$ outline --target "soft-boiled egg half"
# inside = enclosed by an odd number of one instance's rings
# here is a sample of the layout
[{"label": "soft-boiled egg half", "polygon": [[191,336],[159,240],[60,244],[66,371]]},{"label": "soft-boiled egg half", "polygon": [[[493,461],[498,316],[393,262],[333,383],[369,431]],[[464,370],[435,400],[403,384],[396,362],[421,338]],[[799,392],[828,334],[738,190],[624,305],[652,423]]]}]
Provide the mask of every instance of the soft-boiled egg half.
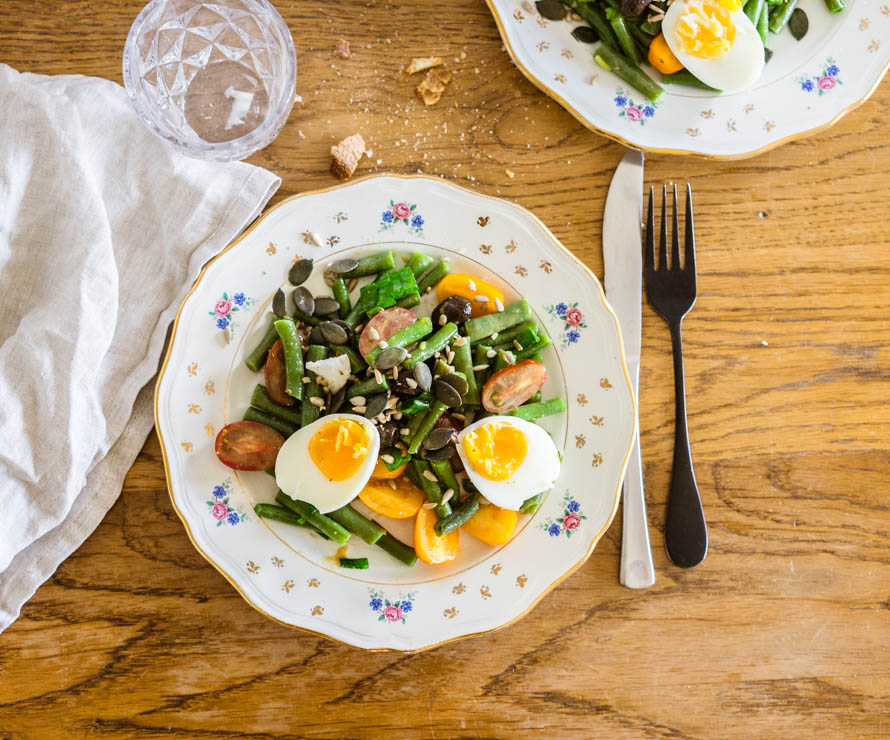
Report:
[{"label": "soft-boiled egg half", "polygon": [[560,460],[556,446],[545,430],[533,423],[512,416],[487,417],[468,426],[458,436],[457,451],[471,481],[485,498],[497,506],[505,509],[518,510],[525,500],[552,487],[560,473]]},{"label": "soft-boiled egg half", "polygon": [[311,503],[323,513],[336,510],[353,500],[369,480],[377,460],[380,446],[379,433],[370,421],[363,417],[349,414],[330,414],[300,429],[288,438],[279,451],[275,466],[275,476],[279,489],[294,499]]},{"label": "soft-boiled egg half", "polygon": [[761,74],[765,61],[763,44],[756,28],[742,10],[740,0],[674,0],[666,12],[662,25],[662,31],[669,48],[686,69],[707,85],[725,92],[735,92],[749,87]]}]

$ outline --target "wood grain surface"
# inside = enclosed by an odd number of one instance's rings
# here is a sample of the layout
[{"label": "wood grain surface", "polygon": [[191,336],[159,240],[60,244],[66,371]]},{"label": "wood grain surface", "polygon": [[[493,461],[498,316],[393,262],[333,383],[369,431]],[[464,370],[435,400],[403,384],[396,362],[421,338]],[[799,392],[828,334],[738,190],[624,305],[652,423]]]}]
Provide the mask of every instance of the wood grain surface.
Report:
[{"label": "wood grain surface", "polygon": [[[872,99],[829,131],[740,163],[652,155],[647,162],[647,182],[691,181],[696,194],[700,295],[684,325],[690,436],[712,542],[704,565],[688,572],[670,566],[663,550],[663,526],[673,438],[672,366],[666,325],[644,306],[641,406],[642,445],[657,584],[635,593],[619,586],[620,515],[585,566],[510,629],[418,654],[369,654],[281,627],[254,611],[194,549],[170,505],[157,438],[150,436],[116,503],[98,529],[36,594],[15,624],[0,636],[0,738],[115,738],[316,737],[321,738],[890,737],[890,255],[886,197],[890,187],[890,86],[883,84]],[[295,35],[302,99],[278,139],[250,160],[280,174],[284,182],[274,200],[330,184],[328,146],[360,130],[375,153],[359,171],[428,172],[519,203],[535,212],[563,242],[601,276],[600,230],[605,190],[623,149],[584,128],[526,81],[509,60],[483,0],[398,2],[275,2]],[[5,0],[0,6],[1,59],[24,72],[93,74],[120,81],[123,41],[141,2],[129,0]],[[438,106],[420,106],[400,69],[413,55],[445,56],[456,77]],[[353,59],[333,59],[330,49],[340,35],[352,42]]]}]

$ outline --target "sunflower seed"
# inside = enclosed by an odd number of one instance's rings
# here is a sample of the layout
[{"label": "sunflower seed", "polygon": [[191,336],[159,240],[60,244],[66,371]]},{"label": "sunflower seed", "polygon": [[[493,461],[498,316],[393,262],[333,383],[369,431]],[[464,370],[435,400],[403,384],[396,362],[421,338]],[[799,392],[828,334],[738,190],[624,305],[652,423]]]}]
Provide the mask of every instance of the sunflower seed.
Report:
[{"label": "sunflower seed", "polygon": [[413,369],[414,378],[419,386],[425,391],[430,389],[432,382],[432,377],[430,369],[426,364],[421,362],[415,365]]},{"label": "sunflower seed", "polygon": [[497,297],[495,297],[495,302],[496,308],[498,312],[502,312],[506,309],[502,301]]},{"label": "sunflower seed", "polygon": [[369,368],[369,370],[373,370],[373,375],[377,384],[382,385],[384,379],[380,371],[376,368]]},{"label": "sunflower seed", "polygon": [[489,349],[486,353],[486,357],[490,359],[495,358],[497,354],[497,351],[493,349]]},{"label": "sunflower seed", "polygon": [[455,453],[455,447],[452,445],[448,445],[437,450],[423,450],[424,459],[435,461],[441,461],[450,459]]},{"label": "sunflower seed", "polygon": [[322,398],[313,396],[309,398],[309,402],[313,405],[319,408],[324,408],[324,401]]},{"label": "sunflower seed", "polygon": [[404,427],[399,430],[399,434],[402,436],[407,436],[410,434],[410,430],[406,427]]},{"label": "sunflower seed", "polygon": [[404,348],[398,347],[387,347],[380,352],[374,360],[374,364],[376,368],[382,371],[386,371],[396,367],[407,358],[408,352]]},{"label": "sunflower seed", "polygon": [[350,404],[354,406],[363,405],[366,403],[366,398],[363,396],[355,396],[350,399]]},{"label": "sunflower seed", "polygon": [[387,399],[385,394],[377,394],[368,400],[364,413],[366,418],[372,419],[382,414],[386,406]]},{"label": "sunflower seed", "polygon": [[342,258],[331,264],[329,268],[331,272],[338,274],[348,273],[359,265],[359,260],[354,258]]},{"label": "sunflower seed", "polygon": [[380,456],[384,463],[392,465],[395,461],[395,458],[391,455],[388,454],[384,454]]},{"label": "sunflower seed", "polygon": [[442,377],[434,381],[434,392],[437,399],[448,407],[453,408],[460,406],[462,401],[460,393],[450,384],[444,381]]},{"label": "sunflower seed", "polygon": [[467,283],[467,289],[475,292],[477,288],[475,282],[472,280],[468,280]]},{"label": "sunflower seed", "polygon": [[423,447],[428,450],[437,450],[451,443],[456,437],[454,430],[449,427],[440,427],[432,430],[423,441]]},{"label": "sunflower seed", "polygon": [[462,396],[466,394],[468,390],[468,383],[466,379],[461,376],[454,373],[450,373],[440,377],[440,381],[450,385]]},{"label": "sunflower seed", "polygon": [[368,328],[368,338],[375,342],[379,341],[380,337],[379,332],[372,326]]},{"label": "sunflower seed", "polygon": [[392,490],[397,490],[397,484],[395,480],[393,479],[388,479],[388,481],[387,481],[389,485]]},{"label": "sunflower seed", "polygon": [[454,341],[453,344],[456,347],[460,347],[465,345],[467,341],[465,337],[459,335]]},{"label": "sunflower seed", "polygon": [[348,339],[346,331],[340,326],[332,321],[324,321],[316,327],[321,333],[325,339],[325,343],[331,345],[343,345],[347,343]]},{"label": "sunflower seed", "polygon": [[422,505],[422,507],[426,510],[431,510],[435,508],[438,504],[434,502],[427,502]]},{"label": "sunflower seed", "polygon": [[295,289],[292,294],[292,300],[296,309],[307,316],[311,316],[315,310],[315,302],[313,297],[309,290],[302,286]]},{"label": "sunflower seed", "polygon": [[438,480],[434,474],[429,470],[423,470],[423,477],[431,482],[438,482]]},{"label": "sunflower seed", "polygon": [[443,494],[441,503],[444,504],[448,503],[452,499],[454,495],[454,491],[452,488],[448,488]]},{"label": "sunflower seed", "polygon": [[311,274],[313,269],[313,260],[309,258],[299,260],[293,264],[288,273],[288,278],[291,284],[295,286],[299,286],[307,280]]},{"label": "sunflower seed", "polygon": [[313,314],[317,316],[325,316],[335,314],[339,311],[339,304],[335,299],[328,297],[315,297],[315,304]]},{"label": "sunflower seed", "polygon": [[287,314],[286,301],[286,297],[283,291],[279,287],[274,296],[272,302],[272,308],[273,312],[278,318],[282,318]]},{"label": "sunflower seed", "polygon": [[418,385],[417,381],[413,378],[407,377],[405,380],[406,385],[412,390],[417,389]]},{"label": "sunflower seed", "polygon": [[353,412],[357,414],[363,414],[366,410],[366,406],[364,405],[358,405],[353,407]]},{"label": "sunflower seed", "polygon": [[336,413],[341,407],[345,399],[346,388],[344,386],[331,397],[329,412],[332,413]]},{"label": "sunflower seed", "polygon": [[482,295],[475,295],[474,300],[475,302],[483,304],[488,303],[489,299],[488,296]]},{"label": "sunflower seed", "polygon": [[475,372],[479,372],[485,370],[489,368],[489,364],[485,363],[473,366],[474,373]]}]

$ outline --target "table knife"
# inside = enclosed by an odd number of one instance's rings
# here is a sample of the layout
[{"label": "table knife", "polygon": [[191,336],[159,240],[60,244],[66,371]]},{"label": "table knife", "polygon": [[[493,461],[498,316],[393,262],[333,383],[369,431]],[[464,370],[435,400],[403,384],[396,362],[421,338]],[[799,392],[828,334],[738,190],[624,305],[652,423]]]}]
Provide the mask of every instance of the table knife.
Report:
[{"label": "table knife", "polygon": [[[606,201],[603,225],[603,247],[606,295],[618,318],[622,335],[627,365],[633,388],[634,397],[638,398],[639,369],[641,346],[642,260],[642,207],[644,156],[641,151],[629,150],[617,167],[611,182]],[[628,588],[645,588],[654,584],[655,578],[648,531],[640,452],[638,402],[637,405],[636,430],[623,486],[623,530],[620,572],[620,582]]]}]

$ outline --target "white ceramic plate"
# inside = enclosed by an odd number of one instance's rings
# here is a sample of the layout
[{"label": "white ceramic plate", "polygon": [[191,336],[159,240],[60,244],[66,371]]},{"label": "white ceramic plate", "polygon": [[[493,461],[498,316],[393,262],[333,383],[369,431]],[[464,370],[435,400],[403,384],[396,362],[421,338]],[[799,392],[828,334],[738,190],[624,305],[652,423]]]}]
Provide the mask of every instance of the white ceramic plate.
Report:
[{"label": "white ceramic plate", "polygon": [[732,159],[752,156],[796,138],[824,130],[867,99],[880,82],[890,62],[890,5],[882,0],[850,0],[842,14],[829,15],[822,0],[800,0],[811,24],[803,40],[796,41],[787,30],[768,41],[774,53],[760,80],[748,91],[730,95],[717,95],[688,88],[670,87],[655,105],[610,72],[601,69],[592,58],[592,46],[579,43],[570,34],[577,23],[569,21],[549,22],[534,12],[533,0],[487,0],[508,50],[517,66],[534,84],[554,98],[587,127],[626,145],[655,152],[700,155],[712,158]]},{"label": "white ceramic plate", "polygon": [[[530,213],[513,204],[473,193],[432,178],[378,176],[324,191],[294,197],[276,206],[205,268],[181,306],[157,387],[155,409],[172,501],[196,547],[254,607],[278,621],[363,648],[415,650],[502,627],[521,617],[549,590],[586,560],[613,518],[634,428],[634,405],[615,318],[595,277]],[[534,517],[522,517],[511,543],[494,549],[463,534],[459,559],[450,565],[405,567],[379,549],[352,538],[348,555],[370,557],[369,571],[343,571],[332,558],[337,546],[301,529],[258,519],[251,506],[274,500],[274,480],[263,473],[239,473],[220,464],[213,451],[214,436],[224,424],[241,418],[254,385],[263,379],[247,370],[243,360],[267,327],[271,299],[296,257],[312,256],[318,266],[344,255],[379,251],[383,246],[408,253],[417,249],[448,257],[453,270],[468,269],[500,286],[508,298],[526,297],[554,342],[544,358],[550,372],[544,398],[563,393],[568,399],[568,412],[541,420],[565,455],[561,476]],[[411,542],[410,522],[385,521],[396,536]]]}]

